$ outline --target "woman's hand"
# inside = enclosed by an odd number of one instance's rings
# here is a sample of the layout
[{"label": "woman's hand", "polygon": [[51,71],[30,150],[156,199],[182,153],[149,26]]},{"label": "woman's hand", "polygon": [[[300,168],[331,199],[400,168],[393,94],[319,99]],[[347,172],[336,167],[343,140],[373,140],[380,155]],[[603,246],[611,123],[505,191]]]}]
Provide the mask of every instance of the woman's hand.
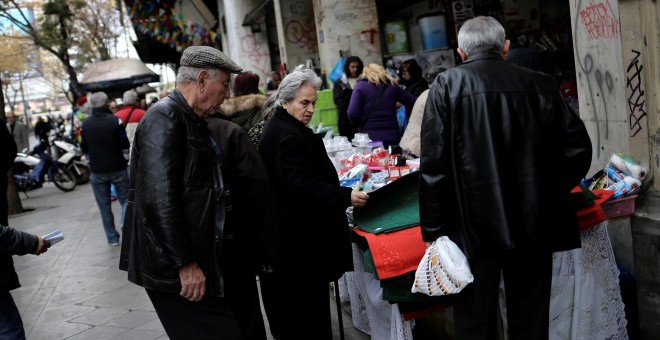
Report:
[{"label": "woman's hand", "polygon": [[366,192],[356,191],[355,190],[351,192],[351,205],[354,207],[361,207],[365,206],[369,198],[368,194],[364,193]]}]

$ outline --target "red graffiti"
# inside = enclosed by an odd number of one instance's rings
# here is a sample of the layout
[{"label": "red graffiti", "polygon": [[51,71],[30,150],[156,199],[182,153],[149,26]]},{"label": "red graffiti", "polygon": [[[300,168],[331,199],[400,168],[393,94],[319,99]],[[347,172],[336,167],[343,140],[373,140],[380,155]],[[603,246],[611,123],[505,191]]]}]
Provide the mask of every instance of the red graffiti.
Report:
[{"label": "red graffiti", "polygon": [[587,8],[580,11],[580,15],[582,22],[586,28],[590,39],[605,38],[619,38],[619,22],[615,16],[615,15],[608,0],[604,3],[599,3],[597,4],[592,0]]},{"label": "red graffiti", "polygon": [[317,40],[315,30],[315,24],[313,20],[307,19],[304,24],[297,20],[292,20],[287,23],[285,27],[285,35],[286,39],[289,43],[296,44],[301,48],[306,48],[312,50],[316,48],[317,44]]},{"label": "red graffiti", "polygon": [[373,28],[372,28],[368,30],[364,30],[360,32],[363,35],[369,33],[370,35],[370,39],[369,37],[370,44],[372,44],[373,46],[374,42],[375,35],[377,32],[377,30]]},{"label": "red graffiti", "polygon": [[269,54],[260,51],[260,45],[257,41],[256,37],[251,34],[247,34],[241,38],[241,48],[250,61],[252,67],[259,71],[263,74],[268,74],[270,69],[269,64]]}]

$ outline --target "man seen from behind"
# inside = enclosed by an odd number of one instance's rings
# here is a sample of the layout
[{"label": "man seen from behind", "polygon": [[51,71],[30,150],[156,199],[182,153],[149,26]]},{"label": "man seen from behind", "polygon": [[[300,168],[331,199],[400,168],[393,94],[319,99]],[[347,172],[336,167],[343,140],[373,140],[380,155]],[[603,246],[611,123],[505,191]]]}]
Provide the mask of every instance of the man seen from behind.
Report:
[{"label": "man seen from behind", "polygon": [[97,92],[92,94],[90,99],[92,114],[83,121],[81,131],[81,149],[89,161],[91,171],[90,180],[95,198],[100,211],[103,225],[108,244],[112,246],[119,246],[120,236],[116,229],[111,204],[111,184],[114,184],[122,210],[120,224],[123,225],[128,196],[128,177],[127,164],[129,144],[125,128],[121,120],[112,113],[108,106],[108,96],[102,92]]},{"label": "man seen from behind", "polygon": [[421,140],[420,215],[424,242],[431,242],[442,236],[447,236],[458,245],[468,258],[475,281],[455,296],[453,307],[456,339],[491,339],[497,336],[498,290],[501,275],[504,280],[509,339],[548,339],[550,291],[552,275],[552,253],[581,247],[575,212],[570,199],[570,192],[580,181],[589,169],[592,153],[591,142],[583,123],[563,100],[557,83],[548,75],[530,70],[505,61],[509,46],[503,27],[493,17],[477,17],[464,23],[458,34],[458,51],[463,63],[438,75],[429,92],[422,125]]}]

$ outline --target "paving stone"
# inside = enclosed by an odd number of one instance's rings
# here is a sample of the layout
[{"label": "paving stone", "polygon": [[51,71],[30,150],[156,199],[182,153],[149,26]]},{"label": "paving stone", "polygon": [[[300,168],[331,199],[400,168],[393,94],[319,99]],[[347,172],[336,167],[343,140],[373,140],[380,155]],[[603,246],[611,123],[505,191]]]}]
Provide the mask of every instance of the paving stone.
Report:
[{"label": "paving stone", "polygon": [[120,308],[98,308],[90,312],[69,321],[72,322],[86,324],[95,326],[96,325],[101,325],[111,320],[129,312],[129,310]]},{"label": "paving stone", "polygon": [[95,326],[91,328],[66,339],[69,340],[96,340],[115,339],[118,335],[127,331],[126,329],[122,328],[103,326]]},{"label": "paving stone", "polygon": [[90,312],[94,310],[93,307],[70,305],[57,308],[51,308],[45,309],[37,319],[37,323],[40,324],[58,323],[59,322],[68,321],[72,319]]},{"label": "paving stone", "polygon": [[126,332],[120,334],[115,337],[115,339],[122,340],[145,340],[154,339],[162,337],[165,333],[164,332],[148,330],[140,329],[133,329]]},{"label": "paving stone", "polygon": [[88,325],[64,322],[57,322],[59,323],[45,324],[37,324],[27,335],[27,340],[39,340],[62,339],[66,339],[82,332],[92,327]]},{"label": "paving stone", "polygon": [[158,315],[154,312],[140,311],[131,311],[127,313],[112,319],[104,324],[110,326],[126,328],[131,329],[140,327],[154,320],[158,319]]},{"label": "paving stone", "polygon": [[138,329],[143,329],[159,331],[165,332],[164,328],[161,322],[158,318],[155,319],[141,326],[135,327]]}]

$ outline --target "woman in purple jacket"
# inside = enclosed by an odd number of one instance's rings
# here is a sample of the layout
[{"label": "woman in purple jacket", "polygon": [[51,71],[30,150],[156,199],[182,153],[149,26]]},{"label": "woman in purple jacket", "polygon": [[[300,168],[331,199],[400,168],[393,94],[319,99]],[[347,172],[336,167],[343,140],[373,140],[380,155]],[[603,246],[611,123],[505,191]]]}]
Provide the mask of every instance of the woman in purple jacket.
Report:
[{"label": "woman in purple jacket", "polygon": [[413,106],[416,98],[398,86],[392,77],[388,75],[383,67],[377,64],[371,63],[364,68],[361,79],[355,85],[348,109],[349,118],[359,131],[368,134],[370,139],[377,141],[382,141],[385,147],[392,145],[398,145],[401,135],[397,118],[397,102],[409,107]]}]

